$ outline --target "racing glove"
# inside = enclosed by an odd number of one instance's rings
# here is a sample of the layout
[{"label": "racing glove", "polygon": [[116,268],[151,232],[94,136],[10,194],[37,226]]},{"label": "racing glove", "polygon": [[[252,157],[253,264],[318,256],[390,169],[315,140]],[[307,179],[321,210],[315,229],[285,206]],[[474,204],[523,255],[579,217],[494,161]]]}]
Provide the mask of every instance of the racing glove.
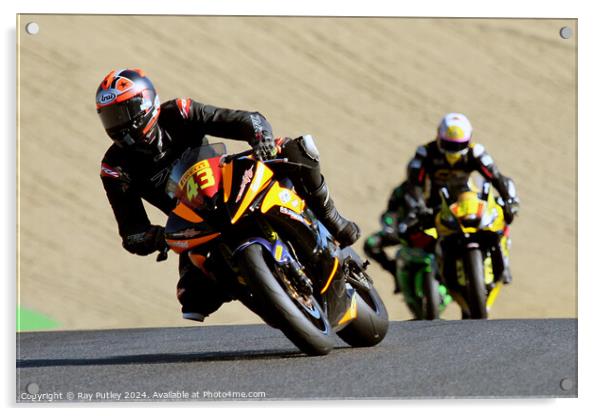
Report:
[{"label": "racing glove", "polygon": [[253,149],[253,153],[256,159],[261,160],[268,160],[274,158],[277,154],[277,149],[276,144],[271,132],[263,129],[262,133],[257,135],[254,141],[250,143]]},{"label": "racing glove", "polygon": [[166,246],[164,227],[152,225],[147,231],[135,234],[132,234],[125,237],[122,244],[125,249],[130,253],[145,256],[150,254],[158,250],[162,251]]},{"label": "racing glove", "polygon": [[419,198],[416,202],[411,211],[409,211],[404,220],[399,223],[398,232],[402,234],[406,233],[408,229],[417,225],[423,227],[431,223],[433,219],[433,209],[428,207],[427,206],[423,198]]},{"label": "racing glove", "polygon": [[517,198],[510,198],[504,201],[503,209],[504,215],[504,219],[507,225],[510,225],[513,221],[514,217],[518,214],[519,206],[519,202]]},{"label": "racing glove", "polygon": [[432,208],[427,207],[423,200],[422,199],[418,205],[417,204],[416,211],[416,215],[420,218],[422,218],[430,216],[434,213]]}]

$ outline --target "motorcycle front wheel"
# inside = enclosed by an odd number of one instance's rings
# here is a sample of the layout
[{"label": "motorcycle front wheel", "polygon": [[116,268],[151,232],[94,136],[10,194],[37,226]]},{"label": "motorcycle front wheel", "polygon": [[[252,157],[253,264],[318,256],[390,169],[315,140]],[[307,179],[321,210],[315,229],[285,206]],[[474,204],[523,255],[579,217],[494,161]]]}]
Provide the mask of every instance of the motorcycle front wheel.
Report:
[{"label": "motorcycle front wheel", "polygon": [[276,321],[278,327],[290,341],[294,343],[301,351],[309,355],[327,355],[335,345],[331,327],[325,314],[313,296],[301,295],[290,281],[286,274],[265,251],[259,244],[252,244],[240,252],[239,263],[240,267],[246,278],[253,294],[261,303],[263,312],[270,315],[268,319],[262,315],[263,320]]},{"label": "motorcycle front wheel", "polygon": [[464,267],[466,275],[467,287],[466,289],[467,293],[466,299],[468,306],[470,315],[470,319],[487,319],[488,315],[486,304],[487,294],[484,279],[484,270],[482,254],[480,248],[469,248],[465,256]]}]

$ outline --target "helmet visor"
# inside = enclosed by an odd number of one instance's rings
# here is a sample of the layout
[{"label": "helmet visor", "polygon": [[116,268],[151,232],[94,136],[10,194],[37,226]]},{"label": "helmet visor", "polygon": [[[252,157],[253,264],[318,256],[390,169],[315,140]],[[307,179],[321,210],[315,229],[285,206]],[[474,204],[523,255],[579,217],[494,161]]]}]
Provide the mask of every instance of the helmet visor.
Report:
[{"label": "helmet visor", "polygon": [[462,151],[468,148],[469,144],[469,140],[461,141],[455,141],[440,139],[439,142],[439,146],[442,151],[449,153],[457,153]]},{"label": "helmet visor", "polygon": [[137,96],[123,102],[101,107],[97,110],[104,128],[108,131],[118,128],[122,128],[129,127],[140,114],[144,112],[143,104],[143,100],[141,96]]}]

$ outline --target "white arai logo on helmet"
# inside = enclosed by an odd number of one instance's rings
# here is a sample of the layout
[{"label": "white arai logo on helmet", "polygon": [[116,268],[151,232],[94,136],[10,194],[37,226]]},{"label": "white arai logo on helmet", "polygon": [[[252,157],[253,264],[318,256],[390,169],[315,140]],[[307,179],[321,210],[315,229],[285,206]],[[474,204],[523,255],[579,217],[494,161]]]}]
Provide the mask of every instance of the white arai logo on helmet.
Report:
[{"label": "white arai logo on helmet", "polygon": [[98,101],[99,101],[100,104],[106,104],[111,102],[116,98],[116,94],[112,92],[108,91],[103,91],[100,96]]}]

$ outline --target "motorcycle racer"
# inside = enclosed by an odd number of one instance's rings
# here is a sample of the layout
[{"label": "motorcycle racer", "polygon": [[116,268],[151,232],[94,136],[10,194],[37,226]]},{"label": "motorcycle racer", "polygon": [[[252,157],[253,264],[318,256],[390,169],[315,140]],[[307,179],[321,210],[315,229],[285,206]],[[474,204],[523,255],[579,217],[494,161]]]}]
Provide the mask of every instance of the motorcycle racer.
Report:
[{"label": "motorcycle racer", "polygon": [[[491,182],[500,195],[506,224],[510,226],[519,208],[519,201],[514,183],[512,179],[501,174],[490,155],[486,151],[483,145],[471,142],[473,131],[471,123],[464,114],[456,113],[449,113],[443,117],[437,129],[436,139],[418,147],[414,156],[408,164],[407,173],[409,185],[409,190],[418,202],[416,206],[419,213],[424,213],[427,208],[431,208],[435,214],[440,206],[439,190],[446,185],[452,193],[456,193],[466,188],[472,172],[478,172],[487,180]],[[511,279],[508,264],[506,264],[505,283],[509,283]],[[430,221],[434,221],[434,216],[427,216]]]},{"label": "motorcycle racer", "polygon": [[[113,142],[102,159],[100,175],[108,199],[113,210],[124,249],[131,253],[144,256],[165,249],[164,228],[150,223],[142,201],[146,201],[168,215],[177,203],[165,193],[165,185],[171,168],[187,150],[207,143],[207,135],[247,141],[252,147],[256,158],[265,159],[279,156],[310,167],[291,179],[298,193],[303,197],[319,219],[343,247],[353,244],[360,236],[359,226],[344,218],[336,208],[320,170],[319,153],[312,137],[308,135],[297,138],[274,138],[270,124],[261,113],[222,108],[200,103],[189,98],[174,99],[161,103],[153,84],[141,69],[122,69],[112,71],[104,78],[96,92],[96,109],[106,132]],[[177,296],[181,304],[184,318],[202,321],[205,317],[219,308],[223,302],[231,300],[212,278],[193,266],[187,256],[180,256]]]},{"label": "motorcycle racer", "polygon": [[[369,236],[364,243],[364,253],[371,259],[375,260],[386,271],[395,276],[396,270],[395,259],[389,258],[384,249],[388,247],[396,246],[402,244],[407,241],[407,229],[399,230],[399,225],[409,214],[418,211],[417,202],[411,195],[409,182],[405,181],[395,188],[391,194],[388,201],[386,210],[381,216],[381,230]],[[395,278],[395,293],[398,293],[400,289]]]}]

